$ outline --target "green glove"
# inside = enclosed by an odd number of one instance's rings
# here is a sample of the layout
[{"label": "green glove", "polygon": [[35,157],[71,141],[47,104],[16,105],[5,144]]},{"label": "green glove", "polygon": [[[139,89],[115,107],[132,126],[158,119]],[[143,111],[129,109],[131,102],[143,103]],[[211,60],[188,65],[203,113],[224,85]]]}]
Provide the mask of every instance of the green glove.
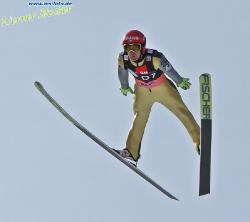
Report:
[{"label": "green glove", "polygon": [[181,83],[177,84],[178,87],[180,87],[185,90],[190,88],[191,83],[189,82],[189,78],[183,78]]},{"label": "green glove", "polygon": [[133,94],[134,93],[131,87],[129,87],[126,89],[120,88],[121,93],[126,96],[127,96],[127,93],[129,93]]}]

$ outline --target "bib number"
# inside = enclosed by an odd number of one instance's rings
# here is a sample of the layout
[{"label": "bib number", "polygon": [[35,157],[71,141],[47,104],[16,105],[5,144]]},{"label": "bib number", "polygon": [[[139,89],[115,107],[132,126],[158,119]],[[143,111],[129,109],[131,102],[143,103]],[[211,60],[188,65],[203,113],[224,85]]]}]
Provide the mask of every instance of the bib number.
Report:
[{"label": "bib number", "polygon": [[150,81],[155,79],[156,73],[150,73],[152,74],[144,75],[139,75],[142,80],[145,81]]}]

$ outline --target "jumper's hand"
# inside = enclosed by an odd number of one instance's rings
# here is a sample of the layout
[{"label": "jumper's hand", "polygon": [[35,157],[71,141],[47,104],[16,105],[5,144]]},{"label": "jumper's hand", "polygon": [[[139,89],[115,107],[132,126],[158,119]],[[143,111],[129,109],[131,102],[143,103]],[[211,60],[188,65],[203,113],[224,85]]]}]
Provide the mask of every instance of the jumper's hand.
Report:
[{"label": "jumper's hand", "polygon": [[189,81],[189,78],[183,78],[181,84],[180,82],[177,86],[182,88],[182,89],[186,90],[190,88],[191,84]]},{"label": "jumper's hand", "polygon": [[129,93],[133,94],[134,93],[131,87],[129,87],[126,89],[120,88],[121,93],[125,96],[127,96],[127,93]]}]

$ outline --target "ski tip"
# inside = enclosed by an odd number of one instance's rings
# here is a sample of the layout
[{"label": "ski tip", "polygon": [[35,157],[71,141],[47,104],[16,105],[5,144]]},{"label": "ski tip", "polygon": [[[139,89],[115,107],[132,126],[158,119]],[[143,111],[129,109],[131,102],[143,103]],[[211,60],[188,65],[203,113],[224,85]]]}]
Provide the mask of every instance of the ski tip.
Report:
[{"label": "ski tip", "polygon": [[211,74],[207,73],[204,73],[199,76],[201,77],[207,76],[211,77]]},{"label": "ski tip", "polygon": [[35,87],[39,89],[43,88],[42,84],[40,82],[36,81],[34,83]]}]

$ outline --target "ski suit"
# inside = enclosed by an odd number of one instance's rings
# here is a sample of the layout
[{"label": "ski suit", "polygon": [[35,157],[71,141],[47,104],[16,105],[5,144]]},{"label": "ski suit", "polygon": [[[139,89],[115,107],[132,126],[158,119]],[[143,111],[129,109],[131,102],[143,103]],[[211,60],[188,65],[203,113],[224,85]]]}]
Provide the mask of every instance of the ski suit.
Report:
[{"label": "ski suit", "polygon": [[184,103],[177,89],[171,80],[178,84],[182,81],[182,77],[178,74],[163,54],[153,49],[146,49],[146,53],[144,54],[143,58],[135,62],[130,61],[127,53],[123,52],[119,54],[118,63],[118,74],[121,85],[121,87],[125,89],[129,87],[128,76],[130,72],[135,79],[134,102],[133,104],[134,118],[126,143],[126,147],[130,152],[135,160],[139,158],[142,139],[152,106],[156,102],[157,102],[163,105],[173,113],[183,123],[194,143],[200,143],[200,128],[193,116]]}]

